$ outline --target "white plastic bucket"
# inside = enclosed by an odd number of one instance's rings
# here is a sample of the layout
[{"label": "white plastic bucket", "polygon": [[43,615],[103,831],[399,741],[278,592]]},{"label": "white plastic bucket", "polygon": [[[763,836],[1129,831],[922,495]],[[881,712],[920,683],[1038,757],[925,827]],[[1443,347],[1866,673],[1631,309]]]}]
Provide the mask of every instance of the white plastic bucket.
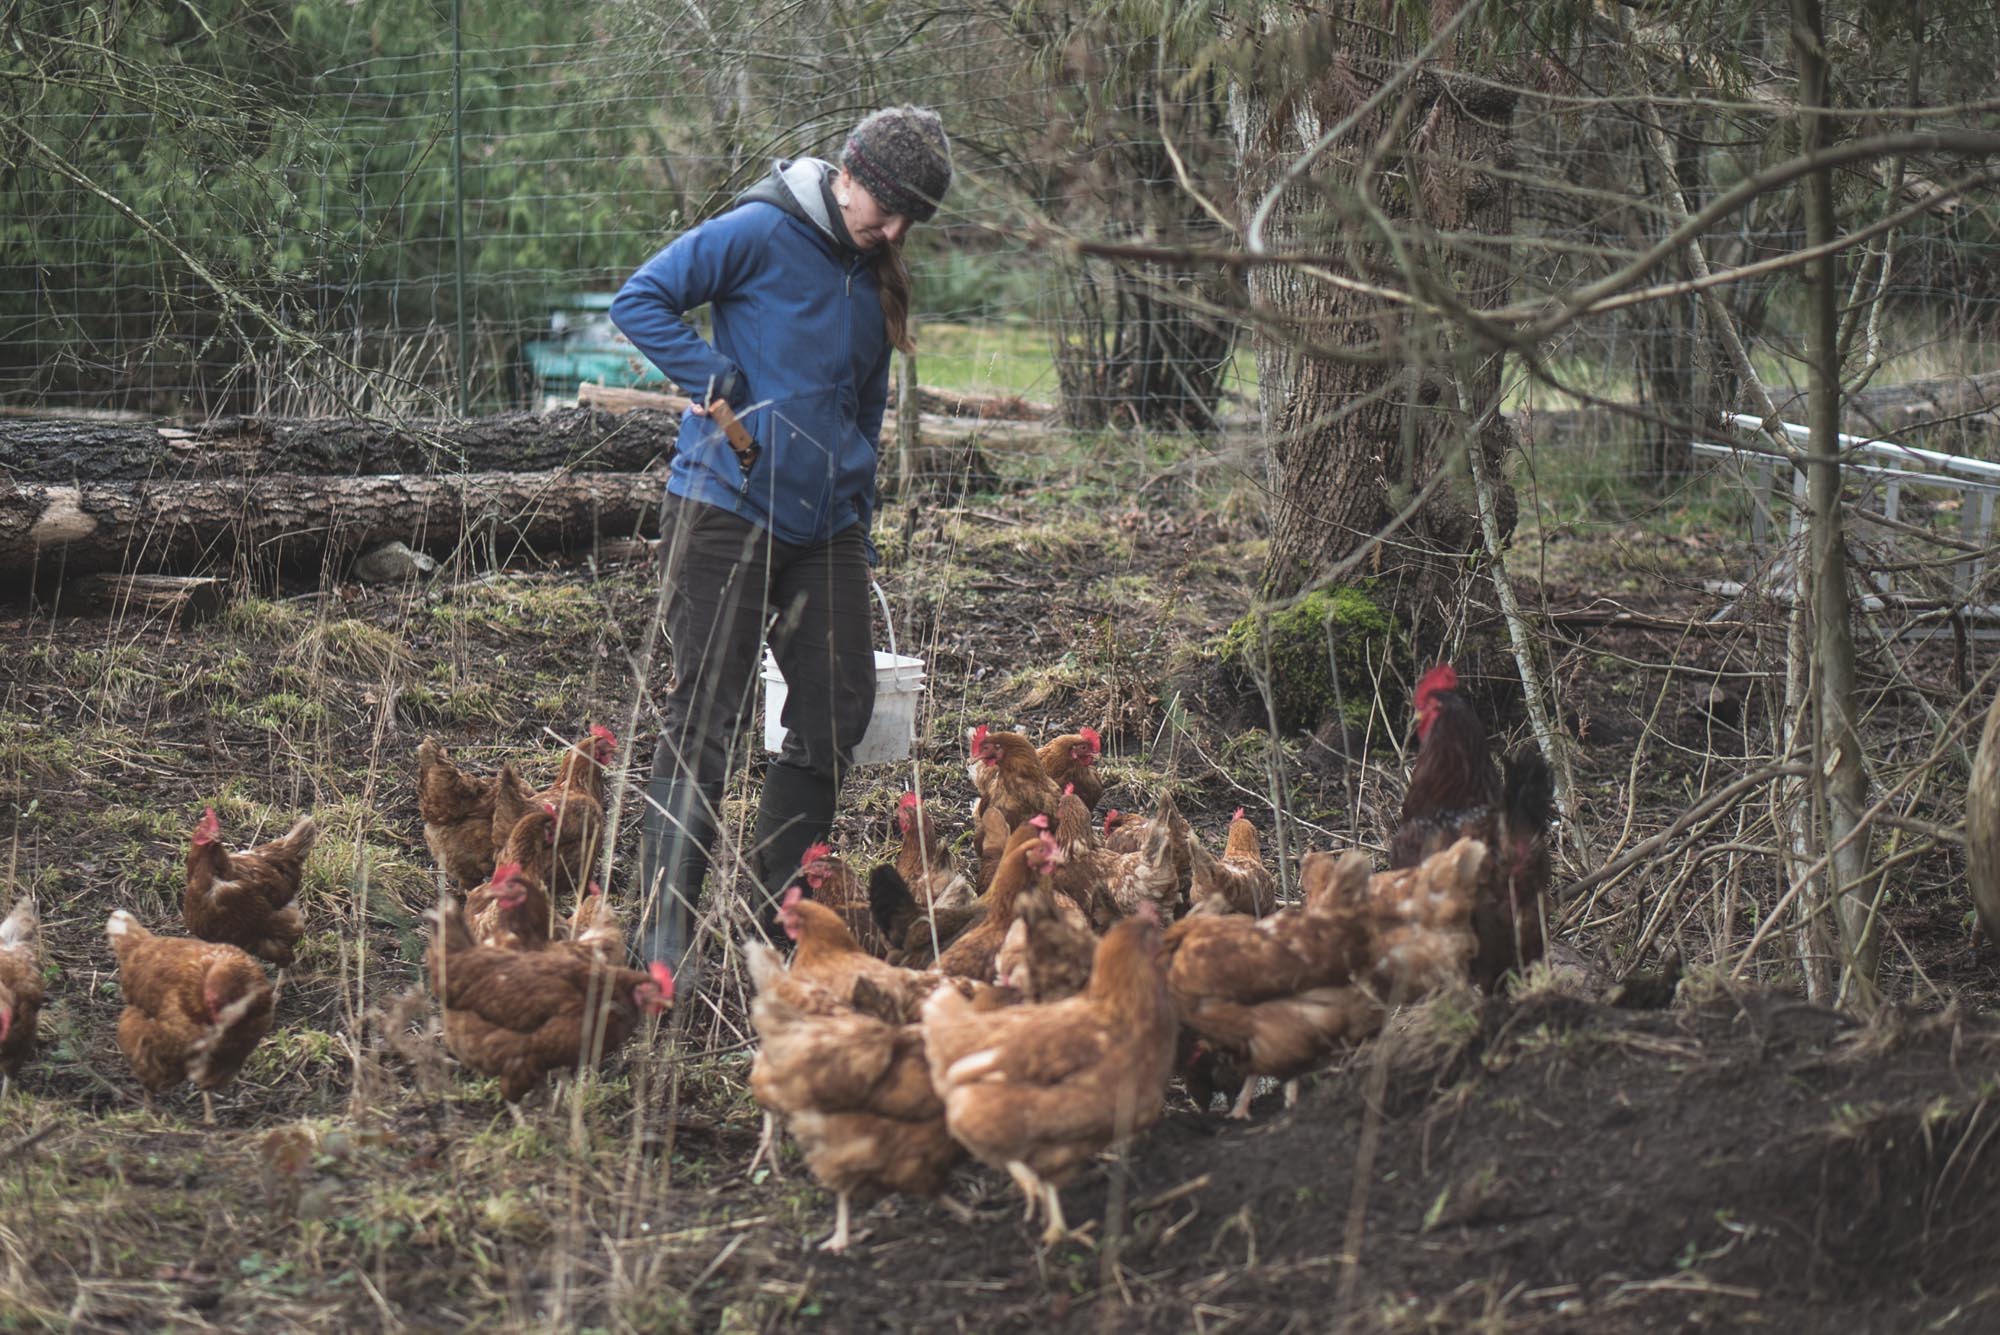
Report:
[{"label": "white plastic bucket", "polygon": [[[891,650],[875,650],[876,692],[873,714],[865,734],[853,752],[854,765],[901,761],[910,758],[916,734],[916,720],[925,680],[925,660],[898,654],[886,598],[878,583],[873,589],[882,607]],[[763,658],[764,716],[764,745],[770,753],[780,752],[787,732],[781,721],[788,692],[787,683],[768,649]]]}]

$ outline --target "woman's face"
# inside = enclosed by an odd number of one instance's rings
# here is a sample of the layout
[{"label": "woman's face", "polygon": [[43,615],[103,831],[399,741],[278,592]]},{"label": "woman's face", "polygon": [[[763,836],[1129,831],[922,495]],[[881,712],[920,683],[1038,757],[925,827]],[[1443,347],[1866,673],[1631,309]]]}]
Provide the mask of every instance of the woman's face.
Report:
[{"label": "woman's face", "polygon": [[834,185],[834,198],[840,209],[848,234],[858,248],[869,251],[883,242],[898,244],[908,232],[912,224],[905,215],[885,212],[869,191],[843,167],[837,174]]}]

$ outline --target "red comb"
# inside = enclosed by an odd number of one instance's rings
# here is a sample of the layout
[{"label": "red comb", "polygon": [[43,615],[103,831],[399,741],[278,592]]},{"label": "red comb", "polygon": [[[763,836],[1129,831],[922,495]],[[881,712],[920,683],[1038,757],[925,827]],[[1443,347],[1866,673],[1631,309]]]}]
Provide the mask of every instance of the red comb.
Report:
[{"label": "red comb", "polygon": [[659,986],[665,999],[671,1000],[674,995],[675,982],[672,972],[668,965],[661,961],[653,961],[649,966],[648,970],[652,978]]},{"label": "red comb", "polygon": [[601,885],[593,880],[588,882],[586,893],[589,896],[601,896],[603,892]]},{"label": "red comb", "polygon": [[1454,667],[1447,663],[1440,663],[1429,670],[1419,679],[1415,694],[1416,708],[1423,709],[1436,692],[1457,689],[1458,679]]},{"label": "red comb", "polygon": [[1115,824],[1119,819],[1121,813],[1116,808],[1108,810],[1104,819],[1104,828],[1107,833],[1113,829]]},{"label": "red comb", "polygon": [[1049,824],[1049,819],[1045,814],[1037,813],[1035,816],[1031,817],[1028,823],[1040,830],[1047,831]]},{"label": "red comb", "polygon": [[781,909],[791,909],[797,906],[803,897],[803,888],[794,882],[787,890],[781,902]]},{"label": "red comb", "polygon": [[555,803],[546,801],[541,804],[543,808],[549,815],[554,816],[558,814],[558,809]]},{"label": "red comb", "polygon": [[1075,787],[1073,782],[1065,783],[1064,792],[1064,796],[1075,796]]},{"label": "red comb", "polygon": [[1101,751],[1101,741],[1100,736],[1096,730],[1088,726],[1081,726],[1078,731],[1080,736],[1091,746],[1093,752]]},{"label": "red comb", "polygon": [[616,740],[615,734],[606,726],[599,724],[593,724],[590,729],[591,735],[599,740],[615,744]]},{"label": "red comb", "polygon": [[209,807],[204,809],[204,814],[195,831],[195,839],[199,842],[212,842],[219,836],[219,820],[213,808]]},{"label": "red comb", "polygon": [[833,853],[832,847],[825,843],[815,843],[807,848],[801,856],[800,864],[802,868],[810,865],[816,861],[829,856]]},{"label": "red comb", "polygon": [[501,864],[496,868],[489,883],[497,887],[516,878],[521,874],[520,864]]},{"label": "red comb", "polygon": [[971,748],[975,753],[980,749],[988,733],[988,726],[982,723],[974,730],[971,741]]},{"label": "red comb", "polygon": [[913,792],[906,791],[899,800],[899,808],[907,809],[916,807],[920,804],[917,795]]},{"label": "red comb", "polygon": [[1235,811],[1232,817],[1232,823],[1246,819],[1245,810],[1243,807],[1239,807]]}]

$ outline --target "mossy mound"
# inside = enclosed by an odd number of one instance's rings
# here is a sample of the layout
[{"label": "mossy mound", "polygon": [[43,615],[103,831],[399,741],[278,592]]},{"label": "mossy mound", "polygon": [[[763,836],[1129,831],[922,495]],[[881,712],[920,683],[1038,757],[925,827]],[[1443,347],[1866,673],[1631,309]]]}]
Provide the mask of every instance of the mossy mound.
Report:
[{"label": "mossy mound", "polygon": [[1385,658],[1401,640],[1400,630],[1378,602],[1370,584],[1316,590],[1289,608],[1266,614],[1250,613],[1233,624],[1217,645],[1217,659],[1230,685],[1250,698],[1260,698],[1258,680],[1268,680],[1279,728],[1287,732],[1311,730],[1336,713],[1354,725],[1365,723]]}]

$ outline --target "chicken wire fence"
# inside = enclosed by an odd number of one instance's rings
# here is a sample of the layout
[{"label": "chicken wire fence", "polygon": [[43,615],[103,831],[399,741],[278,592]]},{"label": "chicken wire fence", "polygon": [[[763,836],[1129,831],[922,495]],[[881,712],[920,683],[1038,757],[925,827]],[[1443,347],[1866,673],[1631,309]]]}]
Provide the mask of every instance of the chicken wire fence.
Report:
[{"label": "chicken wire fence", "polygon": [[[608,8],[580,17],[359,4],[293,6],[273,31],[242,34],[170,14],[103,40],[101,55],[33,51],[14,66],[15,166],[0,179],[8,240],[0,261],[0,404],[10,411],[115,410],[192,419],[221,413],[482,412],[563,401],[585,380],[665,387],[611,330],[603,304],[622,279],[682,228],[716,212],[784,155],[836,155],[845,131],[871,108],[908,100],[937,107],[953,136],[960,179],[938,221],[912,236],[923,382],[1053,405],[1074,426],[1206,427],[1255,417],[1258,372],[1240,320],[1240,274],[1173,255],[1230,241],[1212,201],[1230,199],[1232,89],[1215,71],[1172,62],[1156,35],[1119,37],[967,11],[870,24],[835,7],[788,11]],[[1538,350],[1548,381],[1515,374],[1510,405],[1549,413],[1535,443],[1576,446],[1627,476],[1689,468],[1688,444],[1742,399],[1695,298],[1684,295],[1577,322]],[[1641,251],[1665,226],[1634,180],[1630,137],[1526,93],[1515,110],[1515,293],[1566,291]],[[1996,367],[2000,258],[1972,208],[1915,221],[1876,245],[1890,258],[1872,339],[1879,385]],[[1760,367],[1785,399],[1798,391],[1799,286],[1783,269],[1727,289]],[[1734,214],[1703,237],[1719,267],[1782,256],[1802,246],[1796,215],[1752,208]],[[1086,260],[1060,241],[1070,235],[1154,244],[1152,259]],[[146,42],[177,57],[141,82],[113,79]],[[1975,431],[1942,446],[1991,453]]]}]

